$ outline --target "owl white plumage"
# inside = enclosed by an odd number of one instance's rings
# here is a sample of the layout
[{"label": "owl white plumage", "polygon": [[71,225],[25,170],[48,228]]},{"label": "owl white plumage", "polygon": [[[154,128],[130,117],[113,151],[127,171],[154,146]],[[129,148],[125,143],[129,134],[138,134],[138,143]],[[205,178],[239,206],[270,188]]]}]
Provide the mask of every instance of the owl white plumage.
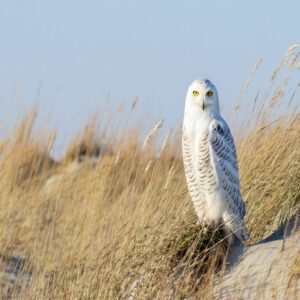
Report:
[{"label": "owl white plumage", "polygon": [[200,223],[203,223],[215,227],[222,223],[225,225],[227,233],[232,233],[241,241],[247,239],[247,233],[244,226],[245,207],[243,199],[240,192],[240,184],[238,166],[234,141],[228,125],[221,116],[220,112],[218,95],[215,86],[207,79],[196,79],[189,87],[186,95],[182,141],[184,166],[187,184]]}]

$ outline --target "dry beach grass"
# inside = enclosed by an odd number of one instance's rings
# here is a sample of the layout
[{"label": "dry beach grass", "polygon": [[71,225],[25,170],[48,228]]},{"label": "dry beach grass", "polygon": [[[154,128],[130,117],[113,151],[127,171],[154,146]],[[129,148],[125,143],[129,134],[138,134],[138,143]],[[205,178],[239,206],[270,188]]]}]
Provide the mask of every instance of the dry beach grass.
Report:
[{"label": "dry beach grass", "polygon": [[[196,218],[185,182],[180,149],[180,130],[169,133],[158,153],[156,139],[163,121],[156,124],[143,145],[137,127],[125,132],[117,137],[107,135],[109,120],[99,130],[95,118],[70,145],[64,159],[58,162],[53,160],[49,154],[55,134],[34,130],[35,114],[31,113],[24,120],[0,145],[0,240],[1,244],[0,261],[0,293],[3,298],[14,297],[20,299],[206,299],[213,298],[213,285],[215,276],[223,272],[227,245],[220,231],[204,233],[196,223]],[[291,110],[289,91],[291,87],[288,80],[297,71],[298,47],[289,50],[272,79],[266,93],[256,99],[246,123],[247,130],[236,133],[242,192],[245,199],[247,212],[246,225],[250,235],[249,244],[253,244],[269,236],[286,220],[300,209],[300,117],[297,105]],[[295,296],[297,292],[294,283],[299,280],[299,247],[295,247],[292,259],[293,268],[286,269],[287,295]],[[236,110],[243,110],[245,93],[251,80],[247,82]],[[10,264],[19,265],[17,277],[5,271]],[[281,72],[287,72],[282,81],[277,82],[276,77]],[[293,103],[299,101],[296,86]],[[282,117],[272,121],[279,110]]]}]

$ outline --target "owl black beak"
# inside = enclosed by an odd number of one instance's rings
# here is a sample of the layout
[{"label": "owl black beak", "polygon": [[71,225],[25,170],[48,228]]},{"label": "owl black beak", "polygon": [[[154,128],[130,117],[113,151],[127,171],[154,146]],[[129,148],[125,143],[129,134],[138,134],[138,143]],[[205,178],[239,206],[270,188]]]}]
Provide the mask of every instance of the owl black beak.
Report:
[{"label": "owl black beak", "polygon": [[204,100],[202,106],[203,110],[203,112],[205,107]]}]

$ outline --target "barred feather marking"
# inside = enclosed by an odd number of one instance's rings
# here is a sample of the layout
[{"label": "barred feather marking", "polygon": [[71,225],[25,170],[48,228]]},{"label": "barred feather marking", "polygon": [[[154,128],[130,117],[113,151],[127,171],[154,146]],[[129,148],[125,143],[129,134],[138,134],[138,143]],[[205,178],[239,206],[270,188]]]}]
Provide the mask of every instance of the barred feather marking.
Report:
[{"label": "barred feather marking", "polygon": [[203,193],[199,187],[199,183],[195,174],[193,164],[192,156],[191,143],[186,136],[184,128],[183,129],[182,143],[183,155],[183,160],[186,178],[187,183],[189,192],[197,212],[203,212],[203,214],[198,213],[198,217],[199,219],[203,219],[204,217],[204,213],[206,209],[206,205]]},{"label": "barred feather marking", "polygon": [[227,208],[226,216],[224,219],[225,225],[233,230],[237,236],[245,236],[247,235],[244,229],[243,219],[245,212],[244,202],[240,192],[240,185],[236,152],[235,145],[229,128],[225,122],[213,120],[210,126],[210,145],[211,145],[216,172],[220,182],[220,187],[225,197]]}]

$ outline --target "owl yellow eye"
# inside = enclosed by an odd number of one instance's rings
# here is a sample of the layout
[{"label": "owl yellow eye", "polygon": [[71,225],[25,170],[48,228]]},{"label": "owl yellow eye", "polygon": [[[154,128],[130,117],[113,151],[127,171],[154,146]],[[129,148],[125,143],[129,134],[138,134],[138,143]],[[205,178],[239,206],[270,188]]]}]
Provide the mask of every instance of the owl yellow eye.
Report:
[{"label": "owl yellow eye", "polygon": [[213,92],[211,91],[207,91],[206,95],[209,97],[211,97],[213,94]]},{"label": "owl yellow eye", "polygon": [[193,90],[193,95],[196,96],[200,95],[199,94],[199,92],[195,90],[194,92]]}]

